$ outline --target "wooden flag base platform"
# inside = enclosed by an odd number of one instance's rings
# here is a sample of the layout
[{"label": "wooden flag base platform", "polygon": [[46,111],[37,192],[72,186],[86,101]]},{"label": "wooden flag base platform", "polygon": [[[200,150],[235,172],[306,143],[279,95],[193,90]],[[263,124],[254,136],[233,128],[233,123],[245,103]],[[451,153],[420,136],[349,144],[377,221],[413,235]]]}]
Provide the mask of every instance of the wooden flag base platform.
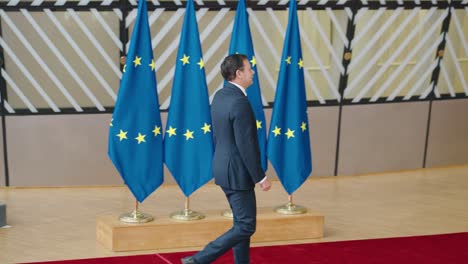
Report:
[{"label": "wooden flag base platform", "polygon": [[[232,227],[232,219],[221,216],[221,211],[204,212],[206,218],[194,221],[178,221],[170,219],[168,216],[154,216],[155,220],[149,223],[137,224],[121,223],[116,215],[98,216],[96,225],[97,240],[110,250],[117,251],[149,250],[156,249],[192,247],[203,246],[228,230]],[[257,215],[257,229],[251,240],[253,242],[259,242],[323,238],[324,222],[324,216],[316,212],[309,210],[307,213],[299,215],[283,215],[276,213],[270,208],[258,208]]]}]

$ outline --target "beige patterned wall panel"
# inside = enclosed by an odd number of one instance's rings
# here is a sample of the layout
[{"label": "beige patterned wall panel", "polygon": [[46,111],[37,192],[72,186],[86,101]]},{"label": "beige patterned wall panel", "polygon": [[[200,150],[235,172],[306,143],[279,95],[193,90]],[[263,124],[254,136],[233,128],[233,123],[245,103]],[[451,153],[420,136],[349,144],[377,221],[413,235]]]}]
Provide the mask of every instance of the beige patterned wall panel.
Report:
[{"label": "beige patterned wall panel", "polygon": [[431,125],[428,144],[427,162],[426,167],[432,167],[452,165],[467,164],[468,160],[468,99],[455,100],[437,101],[433,103]]},{"label": "beige patterned wall panel", "polygon": [[394,103],[374,105],[363,105],[347,106],[343,108],[341,139],[338,175],[349,175],[421,168],[423,161],[426,128],[427,122],[428,102],[415,102],[413,103]]}]

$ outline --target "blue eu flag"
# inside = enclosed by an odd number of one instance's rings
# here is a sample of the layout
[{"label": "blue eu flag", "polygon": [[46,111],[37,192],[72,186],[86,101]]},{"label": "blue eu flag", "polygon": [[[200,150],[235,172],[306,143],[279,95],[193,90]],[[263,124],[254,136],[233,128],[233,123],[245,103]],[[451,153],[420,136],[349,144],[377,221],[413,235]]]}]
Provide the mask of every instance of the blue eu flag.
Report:
[{"label": "blue eu flag", "polygon": [[251,34],[248,19],[248,14],[246,9],[245,0],[240,0],[238,3],[230,45],[229,54],[237,54],[235,53],[245,54],[249,59],[252,68],[256,73],[253,78],[253,83],[247,90],[248,99],[254,112],[256,120],[258,140],[261,157],[261,164],[264,171],[268,170],[267,169],[266,144],[266,128],[265,117],[262,104],[260,88],[256,65],[257,64],[255,56]]},{"label": "blue eu flag", "polygon": [[303,67],[303,63],[300,39],[300,34],[297,15],[296,0],[291,0],[289,7],[289,18],[282,56],[272,116],[268,141],[268,156],[283,186],[288,193],[291,194],[298,189],[310,174],[312,170],[308,120]]},{"label": "blue eu flag", "polygon": [[164,142],[165,163],[185,195],[187,197],[212,178],[213,141],[212,137],[210,108],[201,47],[193,0],[189,0],[187,3],[177,57],[170,104]]},{"label": "blue eu flag", "polygon": [[128,52],[117,100],[110,126],[108,152],[110,158],[122,177],[125,183],[139,202],[141,202],[163,183],[163,147],[160,114],[156,82],[155,67],[152,50],[150,33],[147,14],[146,1],[140,0],[138,6],[138,12],[131,39],[131,44]]}]

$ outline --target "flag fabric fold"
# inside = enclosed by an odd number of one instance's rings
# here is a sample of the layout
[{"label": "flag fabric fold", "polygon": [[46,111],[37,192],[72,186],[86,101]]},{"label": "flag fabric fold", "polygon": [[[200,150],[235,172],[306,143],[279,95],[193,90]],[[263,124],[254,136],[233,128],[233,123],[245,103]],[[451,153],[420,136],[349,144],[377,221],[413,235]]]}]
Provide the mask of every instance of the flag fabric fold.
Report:
[{"label": "flag fabric fold", "polygon": [[146,1],[139,1],[137,17],[134,26],[130,44],[117,98],[110,126],[108,144],[108,155],[128,187],[137,200],[141,202],[146,198],[163,183],[163,149],[162,132],[154,62],[147,13]]},{"label": "flag fabric fold", "polygon": [[291,194],[300,187],[310,174],[312,170],[309,131],[305,88],[303,63],[298,20],[296,1],[292,0],[289,5],[289,16],[287,29],[283,48],[272,116],[269,130],[269,134],[267,146],[268,152],[268,157],[286,191]]},{"label": "flag fabric fold", "polygon": [[193,192],[206,183],[212,178],[213,141],[212,137],[211,120],[208,92],[205,75],[204,64],[193,0],[188,0],[180,40],[176,61],[175,71],[164,141],[164,152],[166,165],[186,197],[190,196]]},{"label": "flag fabric fold", "polygon": [[257,63],[254,50],[248,18],[248,14],[246,8],[245,0],[239,0],[236,13],[229,50],[229,54],[235,54],[237,53],[246,55],[251,64],[252,69],[256,72],[253,78],[253,83],[247,90],[248,99],[251,105],[255,115],[257,126],[257,130],[258,140],[261,158],[261,164],[264,171],[266,171],[267,167],[266,144],[267,140],[266,133],[266,125],[258,76],[257,67],[256,68]]}]

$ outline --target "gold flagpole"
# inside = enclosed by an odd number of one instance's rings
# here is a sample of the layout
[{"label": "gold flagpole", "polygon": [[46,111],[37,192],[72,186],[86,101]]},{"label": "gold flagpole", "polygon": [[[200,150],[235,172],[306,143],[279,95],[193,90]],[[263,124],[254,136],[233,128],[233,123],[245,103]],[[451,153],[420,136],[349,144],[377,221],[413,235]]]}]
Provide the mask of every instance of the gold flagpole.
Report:
[{"label": "gold flagpole", "polygon": [[198,212],[190,210],[190,202],[189,197],[186,197],[185,204],[185,208],[184,210],[175,212],[170,214],[170,218],[175,220],[186,221],[200,220],[206,217],[202,214]]},{"label": "gold flagpole", "polygon": [[303,214],[307,212],[307,209],[304,207],[299,205],[295,205],[293,202],[293,197],[294,196],[290,195],[288,197],[288,203],[284,205],[280,206],[274,208],[274,211],[280,214],[291,215],[299,214]]},{"label": "gold flagpole", "polygon": [[130,223],[144,223],[149,222],[154,220],[154,219],[151,215],[144,213],[140,212],[138,209],[139,204],[137,200],[134,201],[136,201],[135,205],[135,209],[133,212],[127,213],[120,215],[119,219],[121,222]]}]

